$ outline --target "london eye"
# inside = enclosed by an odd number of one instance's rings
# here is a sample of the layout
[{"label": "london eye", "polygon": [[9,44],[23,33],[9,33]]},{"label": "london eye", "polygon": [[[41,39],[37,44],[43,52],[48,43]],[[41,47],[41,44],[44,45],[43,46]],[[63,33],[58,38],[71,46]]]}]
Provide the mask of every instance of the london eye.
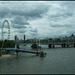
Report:
[{"label": "london eye", "polygon": [[2,42],[4,39],[4,27],[6,22],[8,26],[7,27],[8,29],[7,40],[11,39],[10,38],[10,26],[8,20],[4,20],[2,26]]}]

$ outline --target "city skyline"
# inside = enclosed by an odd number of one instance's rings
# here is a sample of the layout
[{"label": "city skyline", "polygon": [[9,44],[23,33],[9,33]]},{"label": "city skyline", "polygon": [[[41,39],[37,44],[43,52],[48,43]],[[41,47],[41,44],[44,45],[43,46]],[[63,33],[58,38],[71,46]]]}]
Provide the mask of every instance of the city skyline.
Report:
[{"label": "city skyline", "polygon": [[[75,34],[75,20],[74,22],[75,16],[75,1],[0,1],[0,24],[1,22],[0,29],[0,35],[1,33],[1,28],[4,20],[8,20],[8,21],[10,25],[10,38],[13,39],[14,39],[15,34],[16,35],[19,36],[20,39],[23,38],[23,35],[26,35],[27,38],[33,38],[37,37],[39,38],[54,37],[64,36],[68,36],[72,34]],[[5,25],[4,30],[7,34],[7,25]]]}]

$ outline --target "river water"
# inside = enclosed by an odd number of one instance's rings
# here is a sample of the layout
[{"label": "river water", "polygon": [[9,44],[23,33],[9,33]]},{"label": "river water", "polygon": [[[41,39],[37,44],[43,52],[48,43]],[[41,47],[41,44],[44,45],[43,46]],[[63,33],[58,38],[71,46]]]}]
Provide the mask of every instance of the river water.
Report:
[{"label": "river water", "polygon": [[[75,48],[56,48],[48,49],[48,46],[46,45],[42,45],[42,50],[48,54],[44,57],[41,57],[34,54],[24,53],[19,53],[18,56],[14,55],[11,55],[13,56],[8,58],[2,59],[0,59],[0,74],[75,74]],[[26,50],[31,50],[32,52],[31,46],[30,48],[31,45],[24,46],[22,45],[21,44],[20,48],[24,48]]]}]

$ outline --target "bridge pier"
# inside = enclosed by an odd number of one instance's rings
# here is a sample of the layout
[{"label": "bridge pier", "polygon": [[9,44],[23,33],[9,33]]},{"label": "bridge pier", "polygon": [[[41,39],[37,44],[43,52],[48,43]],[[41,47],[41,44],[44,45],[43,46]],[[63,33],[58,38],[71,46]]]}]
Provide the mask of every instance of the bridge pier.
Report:
[{"label": "bridge pier", "polygon": [[74,42],[73,47],[75,47],[75,43]]},{"label": "bridge pier", "polygon": [[66,44],[64,43],[60,45],[64,48],[66,47]]},{"label": "bridge pier", "polygon": [[50,44],[49,43],[48,48],[55,48],[55,45],[54,44]]},{"label": "bridge pier", "polygon": [[53,48],[55,48],[55,45],[53,43]]},{"label": "bridge pier", "polygon": [[68,43],[67,46],[68,47],[69,47]]},{"label": "bridge pier", "polygon": [[64,47],[65,49],[66,45],[64,42]]},{"label": "bridge pier", "polygon": [[63,44],[61,44],[61,47],[63,47]]},{"label": "bridge pier", "polygon": [[52,44],[50,44],[49,43],[48,48],[52,48]]}]

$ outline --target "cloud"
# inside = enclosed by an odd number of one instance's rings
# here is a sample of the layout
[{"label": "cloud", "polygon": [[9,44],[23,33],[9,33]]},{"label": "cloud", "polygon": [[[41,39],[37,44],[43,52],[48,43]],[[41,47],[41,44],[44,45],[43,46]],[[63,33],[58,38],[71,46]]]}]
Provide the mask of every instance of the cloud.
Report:
[{"label": "cloud", "polygon": [[37,28],[31,28],[31,30],[29,31],[33,32],[37,32]]},{"label": "cloud", "polygon": [[19,33],[17,34],[21,33],[25,33],[27,30],[24,28],[20,29],[16,29],[13,31]]},{"label": "cloud", "polygon": [[38,32],[37,28],[33,27],[31,27],[30,32],[31,35],[35,35],[36,36]]},{"label": "cloud", "polygon": [[60,18],[58,17],[66,18],[74,16],[72,15],[74,14],[70,12],[64,13],[65,12],[61,13],[60,12],[53,15],[50,15],[51,18]]},{"label": "cloud", "polygon": [[16,17],[16,18],[13,19],[15,20],[11,20],[11,24],[13,25],[10,25],[14,28],[26,28],[26,25],[29,25],[29,21],[28,23],[27,20],[24,18],[20,17]]},{"label": "cloud", "polygon": [[71,27],[71,25],[62,24],[64,25],[60,24],[54,24],[49,26],[54,27]]},{"label": "cloud", "polygon": [[[62,8],[64,9],[59,8],[58,10],[57,8],[54,10],[51,9],[46,15],[46,19],[47,18],[51,21],[58,21],[62,20],[62,21],[66,19],[71,18],[73,17],[75,13],[71,11],[68,11],[67,7],[66,9]],[[61,10],[60,11],[60,9],[61,9]],[[54,11],[55,11],[55,12],[54,13]],[[50,12],[50,13],[49,14],[49,12]]]},{"label": "cloud", "polygon": [[27,28],[23,25],[18,25],[16,24],[11,26],[14,28],[20,29],[23,28]]},{"label": "cloud", "polygon": [[[23,2],[19,3],[18,1],[15,2],[11,1],[13,2],[8,2],[0,3],[1,4],[0,7],[4,9],[0,9],[2,10],[1,13],[2,14],[3,14],[2,17],[7,16],[10,14],[11,14],[11,18],[13,16],[21,16],[19,17],[23,16],[28,19],[29,17],[30,19],[37,18],[41,18],[43,15],[44,14],[48,11],[49,8],[47,7],[49,6],[44,3],[30,2],[32,3],[28,2]],[[43,9],[42,7],[43,5]],[[11,6],[12,5],[14,6]],[[2,13],[2,12],[3,12],[4,13]]]},{"label": "cloud", "polygon": [[12,23],[20,25],[28,25],[29,24],[25,18],[20,17],[16,17],[12,22],[11,20]]},{"label": "cloud", "polygon": [[[72,33],[74,33],[75,25],[75,2],[71,2],[67,1],[68,2],[62,1],[64,2],[58,1],[59,2],[55,1],[40,1],[42,2],[38,1],[23,1],[17,2],[19,1],[1,1],[0,4],[0,23],[2,24],[3,21],[7,19],[10,23],[10,27],[11,31],[10,29],[11,34],[15,35],[15,34],[19,35],[20,39],[21,37],[21,35],[24,34],[29,38],[36,36],[38,33],[38,36],[42,38],[60,36],[68,35]],[[0,31],[1,29],[1,24],[0,26]],[[8,27],[6,26],[5,26],[6,28]]]},{"label": "cloud", "polygon": [[19,33],[23,33],[23,35],[26,31],[27,30],[22,30],[20,31],[19,32]]},{"label": "cloud", "polygon": [[7,17],[5,16],[9,14],[9,9],[4,7],[0,7],[0,18],[2,18]]}]

